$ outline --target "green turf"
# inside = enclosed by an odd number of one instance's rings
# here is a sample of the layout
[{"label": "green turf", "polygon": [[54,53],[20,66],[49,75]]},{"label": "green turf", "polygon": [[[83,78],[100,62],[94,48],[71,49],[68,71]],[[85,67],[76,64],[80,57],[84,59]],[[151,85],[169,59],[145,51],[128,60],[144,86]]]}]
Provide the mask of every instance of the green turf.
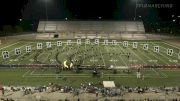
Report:
[{"label": "green turf", "polygon": [[[16,43],[12,44],[12,43],[5,46],[4,45],[0,46],[0,54],[4,51],[10,51],[10,59],[4,59],[0,56],[0,64],[58,64],[62,64],[66,59],[70,64],[70,58],[74,64],[79,64],[83,65],[90,66],[102,65],[108,67],[112,65],[117,68],[123,66],[128,67],[131,65],[141,64],[144,65],[175,65],[173,64],[179,65],[180,61],[177,54],[180,52],[180,48],[176,46],[171,45],[162,41],[138,41],[138,48],[133,50],[132,45],[133,41],[129,41],[129,47],[125,49],[121,43],[117,43],[119,44],[115,46],[110,43],[107,45],[102,45],[102,42],[98,45],[90,45],[82,43],[82,45],[78,45],[75,43],[71,45],[65,44],[66,40],[61,40],[65,43],[60,47],[56,47],[56,41],[49,41],[53,43],[52,49],[46,49],[46,41],[31,40],[27,41],[20,41]],[[117,74],[113,74],[111,70],[101,70],[104,74],[103,78],[99,77],[92,77],[92,71],[83,71],[79,75],[71,71],[73,70],[65,71],[61,72],[60,74],[56,74],[56,70],[54,69],[22,69],[16,69],[18,68],[10,69],[6,68],[4,69],[0,69],[0,83],[6,85],[30,85],[32,86],[45,85],[51,82],[62,84],[62,85],[79,86],[81,82],[85,83],[86,82],[93,82],[96,84],[98,84],[104,80],[109,80],[109,75],[111,78],[115,82],[117,86],[124,85],[133,86],[164,86],[162,85],[171,86],[180,86],[180,70],[160,70],[156,69],[140,70],[145,76],[145,80],[140,80],[136,79],[136,70],[132,70],[132,73],[128,74],[121,71],[123,70],[119,70]],[[173,56],[169,56],[165,53],[167,48],[175,50]],[[43,42],[43,50],[37,50],[36,47],[37,42]],[[18,56],[15,55],[14,48],[21,48],[22,54]],[[153,50],[153,46],[160,46],[160,53],[155,53]],[[33,50],[30,54],[27,54],[25,48],[27,46],[31,46]],[[149,50],[147,51],[143,50],[143,44],[149,44]],[[124,54],[131,53],[129,58]],[[63,77],[67,77],[67,82],[62,79]],[[39,62],[34,61],[36,56]],[[121,39],[117,42],[123,42]],[[72,40],[75,42],[77,40]],[[100,41],[103,42],[103,40]]]},{"label": "green turf", "polygon": [[[11,43],[9,47],[8,48],[8,44],[5,48],[0,48],[0,54],[4,51],[9,51],[10,53],[10,57],[11,58],[3,60],[1,56],[0,61],[0,63],[3,64],[40,64],[38,63],[45,64],[60,64],[64,62],[66,60],[77,60],[82,63],[80,64],[83,65],[103,65],[107,66],[112,65],[116,67],[122,66],[126,66],[138,64],[151,65],[161,65],[176,64],[180,64],[180,60],[178,58],[178,54],[180,50],[180,48],[161,41],[137,41],[138,43],[138,49],[133,49],[132,46],[132,42],[134,41],[129,41],[129,46],[128,48],[124,48],[121,43],[120,43],[116,46],[110,45],[102,45],[102,43],[99,44],[101,45],[88,45],[83,43],[82,45],[76,45],[76,43],[73,44],[69,46],[65,43],[60,47],[58,48],[56,45],[56,41],[50,41],[54,44],[53,45],[51,49],[47,49],[46,47],[46,43],[44,43],[48,41],[21,41],[17,43],[12,45]],[[169,56],[165,53],[167,48],[173,49],[174,51],[173,56]],[[42,42],[43,44],[43,50],[37,50],[36,47],[37,42]],[[29,54],[27,54],[25,48],[26,46],[30,46],[33,48],[33,52]],[[15,48],[21,48],[22,54],[18,56],[16,55],[15,54]],[[155,46],[160,46],[160,52],[158,53],[153,52],[153,47]],[[145,43],[149,44],[149,50],[147,51],[143,50],[143,48],[142,48]],[[36,55],[39,62],[33,60]],[[129,53],[131,54],[129,58],[128,59],[127,55],[125,55]],[[118,42],[123,42],[124,41],[120,41]]]},{"label": "green turf", "polygon": [[[98,86],[102,87],[102,84],[98,84],[103,82],[104,81],[109,80],[109,75],[111,80],[115,81],[116,86],[120,87],[122,85],[134,87],[139,86],[148,86],[153,87],[164,86],[180,86],[180,78],[179,80],[180,74],[180,70],[161,70],[155,69],[141,70],[141,73],[145,76],[144,80],[136,78],[136,71],[138,70],[131,70],[131,73],[124,73],[123,70],[119,70],[118,69],[117,74],[113,74],[113,70],[100,70],[100,75],[99,77],[95,77],[92,75],[92,71],[81,71],[81,73],[75,73],[72,71],[62,71],[58,74],[54,73],[57,71],[54,69],[9,69],[5,68],[7,69],[0,69],[0,83],[6,85],[10,85],[19,86],[23,85],[30,86],[41,86],[49,84],[50,82],[57,83],[64,86],[66,85],[75,87],[79,87],[81,83],[86,83],[90,82]],[[67,80],[66,81],[62,78],[67,78]],[[103,71],[103,75],[102,77],[102,73]]]}]

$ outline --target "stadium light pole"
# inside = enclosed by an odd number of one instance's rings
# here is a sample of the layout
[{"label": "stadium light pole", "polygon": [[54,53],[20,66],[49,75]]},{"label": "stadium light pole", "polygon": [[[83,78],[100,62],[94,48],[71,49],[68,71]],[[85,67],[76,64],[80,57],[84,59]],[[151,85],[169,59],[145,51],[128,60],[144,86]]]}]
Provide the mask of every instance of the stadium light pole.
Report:
[{"label": "stadium light pole", "polygon": [[135,6],[134,17],[134,22],[136,20],[137,10],[137,0],[135,0],[136,4],[135,2]]},{"label": "stadium light pole", "polygon": [[48,21],[48,14],[47,9],[48,11],[47,4],[48,0],[45,0],[45,7],[46,17],[46,21]]}]

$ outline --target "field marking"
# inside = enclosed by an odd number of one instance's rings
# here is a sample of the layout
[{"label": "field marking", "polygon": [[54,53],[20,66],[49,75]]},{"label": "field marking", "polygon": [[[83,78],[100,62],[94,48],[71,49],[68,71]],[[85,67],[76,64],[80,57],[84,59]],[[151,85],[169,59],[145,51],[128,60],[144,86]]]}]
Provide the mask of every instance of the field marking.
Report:
[{"label": "field marking", "polygon": [[[84,44],[84,50],[85,48],[84,53],[84,58],[85,60],[86,55],[85,57],[86,51],[86,44]],[[85,61],[83,60],[83,65]]]},{"label": "field marking", "polygon": [[[75,48],[76,46],[76,52],[75,53],[78,53],[79,49],[80,51],[80,46],[79,45],[77,46],[76,44]],[[77,56],[78,55],[80,54],[75,54],[74,57],[73,61],[74,60],[77,60],[78,59]],[[70,52],[72,51],[67,51]],[[74,47],[74,46],[73,45],[73,47]]]},{"label": "field marking", "polygon": [[[163,54],[164,53],[159,52],[160,55],[170,60],[171,60],[171,59]],[[153,43],[151,44],[157,45],[159,44],[155,44]],[[161,45],[161,47],[162,47],[162,46]],[[168,65],[169,65],[169,64],[168,63]]]},{"label": "field marking", "polygon": [[162,41],[162,43],[166,44],[177,49],[180,49],[179,47],[175,46],[173,46],[173,45],[166,42]]},{"label": "field marking", "polygon": [[94,64],[94,59],[95,61],[94,54],[94,48],[90,48],[92,49],[93,61],[93,66]]},{"label": "field marking", "polygon": [[[151,69],[155,72],[157,76],[161,76],[159,72],[158,72],[153,68],[149,68]],[[151,59],[149,56],[141,53],[139,49],[138,52],[149,59]],[[155,62],[156,65],[159,63]],[[155,57],[157,58],[156,55]],[[165,77],[167,77],[166,75]],[[154,55],[153,54],[153,56],[154,56]]]},{"label": "field marking", "polygon": [[[106,51],[109,53],[110,53],[109,50],[105,44]],[[118,66],[116,64],[114,60],[113,62],[116,67]],[[109,57],[111,57],[110,55]],[[112,59],[111,58],[111,60],[112,60]]]},{"label": "field marking", "polygon": [[[27,44],[21,46],[18,48],[21,48],[28,44],[32,44],[31,43],[27,43]],[[10,52],[10,53],[14,51],[15,48],[14,48],[8,52]]]},{"label": "field marking", "polygon": [[[36,52],[33,53],[32,51],[31,54],[27,57],[29,58],[25,57],[27,58],[23,60],[27,60],[28,62],[32,63],[34,61],[30,61],[26,59],[30,59],[35,53]],[[37,47],[35,46],[31,48]]]},{"label": "field marking", "polygon": [[[22,76],[23,78],[27,77],[28,79],[28,77],[32,78],[49,77],[49,78],[51,77],[55,78],[60,77],[94,77],[90,74],[40,74],[42,73],[38,74],[35,73],[36,69],[32,70],[29,70],[25,72]],[[154,71],[155,73],[156,74],[152,73],[145,73],[145,78],[168,78],[168,75],[165,74],[160,71],[161,72],[158,72],[152,69],[148,69],[150,70],[144,70],[147,71]],[[131,77],[135,78],[136,76],[136,74],[134,73],[132,74],[103,74],[108,77],[110,76],[111,77],[120,77],[118,78],[124,77],[128,78]],[[159,73],[160,73],[163,75],[158,77],[155,75],[159,75]],[[178,77],[180,76],[176,76],[174,77]]]},{"label": "field marking", "polygon": [[[27,53],[24,53],[24,54],[17,57],[14,58],[16,59],[18,59]],[[24,45],[23,45],[20,47],[18,48],[21,48],[27,45],[31,44],[32,43],[28,43]],[[14,61],[10,61],[6,62],[6,64],[9,64],[13,62]],[[13,48],[10,52],[9,50],[10,53],[14,51]],[[12,56],[14,56],[13,54]],[[9,57],[9,59],[10,59],[10,58]]]},{"label": "field marking", "polygon": [[35,70],[31,71],[30,75],[35,74],[33,73],[37,70],[33,69]]},{"label": "field marking", "polygon": [[[50,62],[50,64],[53,64],[55,62],[50,60],[55,60],[55,58],[56,56],[53,53],[56,53],[57,47],[52,48],[52,50],[50,50],[50,54],[48,55],[48,61]],[[54,55],[54,56],[53,55]],[[53,56],[53,57],[52,57]]]},{"label": "field marking", "polygon": [[[140,59],[141,61],[142,59],[142,63],[143,61],[146,65],[147,64],[144,60],[133,51],[131,49],[130,50],[128,46],[128,50],[132,52],[130,53],[135,53],[133,54],[137,56],[136,57]],[[120,47],[120,46],[119,45],[119,47]]]},{"label": "field marking", "polygon": [[[166,64],[168,63],[164,61],[166,60],[163,59],[163,60],[157,57],[153,52],[153,49],[149,49],[152,50],[152,51],[148,51],[152,54],[149,54],[157,59],[159,60],[157,61],[161,61],[165,63]],[[152,58],[150,58],[144,54],[143,55],[149,58],[150,59]],[[159,65],[157,64],[159,63],[155,62],[156,65]],[[138,51],[140,52],[139,49]]]},{"label": "field marking", "polygon": [[[120,58],[125,65],[128,66],[128,64],[121,58],[123,57],[117,56],[119,57],[120,57]],[[119,49],[124,52],[124,50],[120,47]],[[118,50],[116,49],[115,47],[116,51]],[[114,47],[113,48],[114,50]]]},{"label": "field marking", "polygon": [[[32,74],[28,75],[28,73],[31,71],[27,71],[23,76],[23,78],[28,77],[33,78],[37,77],[35,78],[46,77],[52,78],[51,77],[55,78],[60,77],[74,77],[72,78],[81,77],[88,77],[92,78],[94,76],[86,74],[82,75],[77,74],[79,75],[70,74],[72,75],[68,74],[57,74],[59,75],[55,74],[36,74],[30,75]],[[120,75],[106,74],[103,75],[106,77],[116,77],[120,78],[124,77],[128,78],[131,77],[136,78],[136,75],[135,74],[131,75],[126,74]],[[145,78],[157,78],[157,77],[156,75],[150,74],[149,75],[147,74],[146,73]],[[167,78],[165,77],[158,77],[159,78]]]},{"label": "field marking", "polygon": [[162,72],[163,71],[159,71],[159,73],[161,73],[164,77],[168,78],[168,75],[167,74]]},{"label": "field marking", "polygon": [[[155,72],[157,76],[161,76],[159,72],[158,72],[153,68],[149,68],[151,69]],[[138,52],[149,59],[152,59],[150,57],[146,55],[141,53],[139,49]],[[156,65],[159,63],[155,62]],[[166,77],[166,76],[165,75],[165,77]]]},{"label": "field marking", "polygon": [[0,50],[7,48],[16,44],[17,44],[21,42],[17,42],[12,44],[11,44],[7,46],[0,48]]},{"label": "field marking", "polygon": [[47,53],[46,52],[48,51],[43,51],[43,53],[40,53],[40,54],[37,58],[43,55],[44,55],[44,53],[48,55],[46,57],[42,56],[44,57],[39,59],[43,60],[40,62],[44,63],[47,63],[48,61],[48,59],[51,54]]},{"label": "field marking", "polygon": [[24,79],[28,73],[32,71],[30,70],[26,71],[22,76]]},{"label": "field marking", "polygon": [[101,57],[103,59],[103,63],[105,67],[106,66],[103,55],[102,56],[102,52],[100,48],[99,49],[99,44],[98,46],[98,50],[100,51]]},{"label": "field marking", "polygon": [[[66,49],[67,45],[63,45],[63,47],[61,51],[64,51]],[[64,52],[61,54],[64,55]],[[63,58],[62,60],[64,60]]]},{"label": "field marking", "polygon": [[[82,74],[69,74],[71,73],[67,74],[57,74],[53,73],[55,74],[48,73],[50,74],[46,73],[46,74],[41,73],[43,74],[39,73],[35,73],[35,70],[34,70],[30,72],[29,71],[29,75],[36,76],[34,75],[39,75],[43,76],[44,74],[46,76],[51,75],[49,76],[58,75],[71,76],[75,75],[73,76],[90,76],[88,75],[92,76],[93,75],[89,73],[85,74],[86,73]],[[103,75],[110,76],[108,75],[113,76],[136,76],[136,73],[130,74],[106,74],[106,73]],[[144,75],[149,76],[156,76],[156,74],[152,73],[154,74],[150,73],[147,73]]]},{"label": "field marking", "polygon": [[[150,60],[152,59],[148,56],[141,52],[140,52],[139,48],[138,51],[137,49],[138,53],[142,55]],[[142,49],[142,51],[143,51],[143,50]],[[157,64],[157,63],[156,62],[156,64]]]},{"label": "field marking", "polygon": [[153,71],[154,71],[157,76],[160,76],[160,72],[159,74],[154,68],[149,68]]},{"label": "field marking", "polygon": [[152,51],[150,51],[155,58],[163,62],[168,65],[170,65],[163,59],[161,59],[158,57],[153,53],[153,49],[149,49]]},{"label": "field marking", "polygon": [[[174,56],[179,54],[175,52],[172,53],[176,55],[170,56],[176,58],[178,57]],[[162,46],[161,47],[166,50],[162,52],[165,53],[168,54],[166,53],[167,49],[167,48]],[[170,46],[170,45],[166,44],[169,46]],[[165,44],[164,42],[163,44]],[[172,47],[173,46],[171,46],[171,47]],[[174,46],[174,48],[175,48],[175,47]],[[177,49],[177,48],[176,47],[176,49]]]},{"label": "field marking", "polygon": [[[165,64],[170,65],[163,59],[161,59],[154,54],[153,49],[148,49],[151,51],[147,51],[153,53],[150,55],[152,55],[157,59],[160,61],[164,62]],[[161,53],[159,54],[162,56],[163,56]]]}]

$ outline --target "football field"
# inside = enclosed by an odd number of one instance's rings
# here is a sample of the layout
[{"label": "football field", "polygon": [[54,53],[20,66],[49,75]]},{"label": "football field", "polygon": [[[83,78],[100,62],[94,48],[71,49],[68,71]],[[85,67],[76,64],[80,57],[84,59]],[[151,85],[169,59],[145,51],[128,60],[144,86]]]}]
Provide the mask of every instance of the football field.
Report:
[{"label": "football field", "polygon": [[[9,54],[7,59],[3,59],[3,57],[1,54],[0,63],[3,64],[63,64],[64,61],[67,61],[67,64],[71,61],[75,64],[86,66],[92,65],[109,66],[117,67],[135,65],[173,65],[180,64],[180,58],[179,56],[180,48],[167,43],[162,41],[128,41],[127,45],[125,47],[124,44],[125,41],[118,41],[114,44],[109,40],[108,44],[104,46],[104,42],[100,40],[99,45],[97,45],[92,42],[89,44],[85,44],[85,43],[82,39],[81,45],[77,45],[76,40],[71,40],[71,44],[67,44],[66,40],[62,41],[62,45],[58,47],[56,41],[36,41],[32,40],[34,41],[19,41],[19,42],[4,46],[5,47],[0,47],[0,53],[4,53],[3,52],[8,50]],[[39,43],[43,44],[42,45],[42,49],[37,49],[37,44]],[[45,42],[51,42],[51,47],[47,49],[47,43]],[[21,53],[17,54],[15,53],[15,49],[19,48],[20,52]],[[136,48],[133,48],[133,42],[137,42],[137,44]],[[27,46],[29,46],[31,50],[30,52],[27,52],[26,49]],[[168,49],[173,51],[169,54],[167,54]],[[155,51],[155,47],[159,47],[160,48]],[[146,50],[144,49],[145,45],[147,45],[147,49]],[[90,40],[93,41],[95,40]]]},{"label": "football field", "polygon": [[[164,67],[168,68],[175,67],[179,67],[180,63],[180,47],[175,46],[170,44],[163,41],[137,41],[115,40],[110,40],[106,41],[102,40],[82,40],[77,42],[77,40],[52,40],[47,41],[37,40],[24,40],[14,43],[0,46],[0,53],[2,53],[0,59],[0,83],[7,85],[32,85],[34,86],[47,84],[51,82],[58,83],[63,85],[78,86],[82,82],[92,82],[96,84],[104,80],[113,80],[117,85],[142,86],[161,86],[165,85],[170,86],[179,86],[180,82],[180,69],[174,69],[171,70],[167,69],[158,69],[155,67]],[[136,78],[136,74],[137,70],[133,68],[138,68],[141,67],[148,67],[148,69],[141,69],[141,73],[143,74],[145,79],[141,80]],[[76,73],[69,69],[77,66],[90,69],[92,70],[81,70],[81,73]],[[98,71],[100,72],[98,77],[92,77],[92,71],[95,67],[102,67]],[[114,69],[118,69],[116,74],[113,71]],[[47,68],[41,68],[43,64]],[[131,71],[129,72],[123,69],[128,69]],[[57,41],[61,41],[58,46]],[[21,68],[17,67],[21,65]],[[68,80],[64,80],[65,77]],[[32,68],[29,66],[31,64]],[[58,67],[60,68],[53,68]]]}]

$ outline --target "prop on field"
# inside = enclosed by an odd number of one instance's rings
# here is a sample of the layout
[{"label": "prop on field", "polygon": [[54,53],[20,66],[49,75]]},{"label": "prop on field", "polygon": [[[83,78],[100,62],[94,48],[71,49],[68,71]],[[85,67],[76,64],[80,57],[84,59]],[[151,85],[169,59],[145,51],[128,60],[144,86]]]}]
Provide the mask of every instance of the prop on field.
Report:
[{"label": "prop on field", "polygon": [[93,42],[97,45],[99,45],[99,39],[95,39],[95,42]]},{"label": "prop on field", "polygon": [[133,49],[137,49],[138,45],[138,42],[133,42]]},{"label": "prop on field", "polygon": [[67,40],[67,45],[71,45],[71,40]]},{"label": "prop on field", "polygon": [[159,53],[160,48],[158,47],[160,46],[154,46],[154,52]]},{"label": "prop on field", "polygon": [[172,56],[173,56],[173,49],[167,49],[167,55]]},{"label": "prop on field", "polygon": [[103,84],[104,88],[115,88],[116,87],[114,81],[103,81]]},{"label": "prop on field", "polygon": [[128,41],[123,41],[123,47],[127,48],[128,46]]},{"label": "prop on field", "polygon": [[104,45],[108,45],[108,40],[104,40]]},{"label": "prop on field", "polygon": [[10,56],[8,51],[3,51],[2,53],[3,59],[8,59]]},{"label": "prop on field", "polygon": [[81,45],[81,39],[77,39],[77,45]]},{"label": "prop on field", "polygon": [[112,40],[112,45],[117,45],[117,41],[116,40]]},{"label": "prop on field", "polygon": [[20,55],[21,53],[21,49],[19,48],[15,48],[15,55]]},{"label": "prop on field", "polygon": [[51,42],[46,42],[46,44],[47,48],[51,48],[52,44],[51,46]]},{"label": "prop on field", "polygon": [[147,51],[148,49],[148,44],[144,44],[143,47],[143,49]]},{"label": "prop on field", "polygon": [[90,44],[90,39],[86,39],[85,42],[86,44]]},{"label": "prop on field", "polygon": [[44,45],[41,43],[37,43],[37,49],[39,50],[43,48],[42,46]]},{"label": "prop on field", "polygon": [[32,51],[31,46],[26,46],[26,53],[30,53]]},{"label": "prop on field", "polygon": [[57,47],[58,47],[62,46],[62,42],[61,41],[57,41]]},{"label": "prop on field", "polygon": [[69,68],[69,66],[67,64],[67,60],[65,60],[64,63],[63,63],[65,68]]},{"label": "prop on field", "polygon": [[67,60],[65,60],[63,64],[65,66],[63,67],[69,69],[73,68],[73,64],[72,61],[68,67]]}]

